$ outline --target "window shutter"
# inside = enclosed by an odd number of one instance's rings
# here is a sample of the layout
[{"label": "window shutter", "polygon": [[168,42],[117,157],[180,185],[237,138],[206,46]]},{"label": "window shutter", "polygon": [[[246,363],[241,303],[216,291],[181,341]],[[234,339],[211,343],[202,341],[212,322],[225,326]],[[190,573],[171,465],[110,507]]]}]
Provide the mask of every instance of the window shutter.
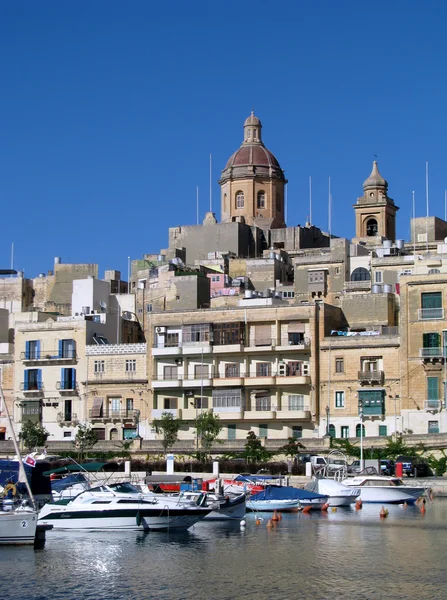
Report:
[{"label": "window shutter", "polygon": [[39,369],[37,371],[37,386],[40,391],[42,388],[42,371],[43,370]]},{"label": "window shutter", "polygon": [[30,358],[30,342],[28,341],[26,341],[26,345],[25,358],[28,359]]},{"label": "window shutter", "polygon": [[255,325],[255,346],[270,345],[271,343],[271,332],[272,330],[271,325]]},{"label": "window shutter", "polygon": [[76,387],[76,369],[72,369],[72,384],[74,390]]},{"label": "window shutter", "polygon": [[29,382],[29,372],[30,371],[26,370],[24,372],[24,390],[26,391],[28,390]]},{"label": "window shutter", "polygon": [[63,354],[63,340],[59,340],[58,343],[58,357],[61,358],[62,358]]},{"label": "window shutter", "polygon": [[437,400],[439,399],[438,394],[438,387],[439,381],[437,377],[427,377],[427,388],[428,400]]},{"label": "window shutter", "polygon": [[39,339],[37,342],[36,340],[36,358],[40,359],[41,357],[40,350],[41,352],[41,343]]},{"label": "window shutter", "polygon": [[301,323],[295,322],[293,323],[289,323],[288,326],[288,333],[305,333],[305,323]]}]

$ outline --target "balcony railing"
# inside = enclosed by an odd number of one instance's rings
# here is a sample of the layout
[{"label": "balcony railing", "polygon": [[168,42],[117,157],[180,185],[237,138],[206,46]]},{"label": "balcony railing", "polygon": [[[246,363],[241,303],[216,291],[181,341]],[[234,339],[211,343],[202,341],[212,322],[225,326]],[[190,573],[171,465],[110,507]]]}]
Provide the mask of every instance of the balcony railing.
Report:
[{"label": "balcony railing", "polygon": [[90,409],[89,412],[89,418],[92,420],[102,421],[105,420],[116,420],[127,421],[131,420],[136,421],[139,415],[139,411],[134,409],[130,409],[128,410],[124,409],[118,410],[106,409],[102,409],[99,415],[98,415],[96,410]]},{"label": "balcony railing", "polygon": [[438,399],[432,399],[428,400],[424,400],[424,409],[427,411],[438,411],[441,409],[442,405],[442,400]]},{"label": "balcony railing", "polygon": [[43,392],[43,383],[41,382],[32,382],[26,381],[20,383],[20,390],[25,392],[36,393]]},{"label": "balcony railing", "polygon": [[57,381],[56,384],[56,389],[60,391],[65,391],[76,392],[78,389],[77,383],[72,381]]},{"label": "balcony railing", "polygon": [[444,319],[444,308],[420,308],[418,314],[419,320],[437,320]]},{"label": "balcony railing", "polygon": [[63,350],[60,354],[58,350],[29,350],[21,353],[21,360],[26,361],[56,361],[73,360],[77,358],[76,350],[73,349],[69,350]]},{"label": "balcony railing", "polygon": [[359,381],[363,384],[369,384],[376,383],[380,385],[383,383],[384,377],[384,372],[380,370],[374,371],[358,371],[358,377]]},{"label": "balcony railing", "polygon": [[76,425],[79,421],[78,417],[76,413],[69,413],[59,412],[57,415],[57,419],[58,423],[69,423],[73,425]]},{"label": "balcony railing", "polygon": [[221,344],[217,344],[216,342],[179,342],[176,344],[166,344],[154,343],[152,348],[163,350],[186,348],[184,349],[196,348],[200,349],[202,345],[205,352],[210,352],[214,348],[218,348],[224,346],[237,346],[241,345],[246,349],[257,349],[265,347],[287,346],[291,348],[295,347],[304,348],[302,347],[308,348],[310,345],[310,339],[306,337],[301,338],[296,340],[292,340],[287,337],[279,339],[270,336],[262,339],[256,339],[253,344],[248,345],[242,340],[229,340],[225,343]]},{"label": "balcony railing", "polygon": [[423,347],[425,348],[420,348],[420,357],[426,359],[431,359],[435,358],[438,359],[443,357],[443,348],[439,347]]},{"label": "balcony railing", "polygon": [[294,372],[273,369],[260,372],[252,372],[246,373],[245,371],[235,372],[228,374],[222,374],[211,371],[206,374],[172,374],[168,375],[160,374],[156,374],[153,380],[158,381],[185,381],[192,380],[199,381],[202,379],[206,380],[213,379],[219,379],[252,378],[275,377],[280,377],[285,380],[292,377],[305,377],[309,375],[306,364],[306,369],[303,368]]}]

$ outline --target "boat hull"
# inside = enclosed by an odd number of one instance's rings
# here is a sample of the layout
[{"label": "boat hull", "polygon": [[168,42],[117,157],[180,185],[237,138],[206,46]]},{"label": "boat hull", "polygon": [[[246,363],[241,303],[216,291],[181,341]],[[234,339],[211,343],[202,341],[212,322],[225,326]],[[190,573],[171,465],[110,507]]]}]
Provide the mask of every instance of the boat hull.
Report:
[{"label": "boat hull", "polygon": [[247,500],[246,504],[247,510],[254,512],[271,512],[275,511],[284,512],[297,512],[300,507],[300,500]]},{"label": "boat hull", "polygon": [[37,523],[37,512],[33,511],[8,511],[6,512],[0,512],[0,545],[29,545],[34,544],[35,540]]}]

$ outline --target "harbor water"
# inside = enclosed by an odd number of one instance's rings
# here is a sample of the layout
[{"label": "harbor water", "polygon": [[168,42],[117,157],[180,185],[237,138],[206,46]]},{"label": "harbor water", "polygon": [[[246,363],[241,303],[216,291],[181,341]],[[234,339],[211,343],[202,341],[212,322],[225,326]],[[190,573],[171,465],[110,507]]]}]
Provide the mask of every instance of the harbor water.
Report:
[{"label": "harbor water", "polygon": [[260,600],[267,599],[289,600],[348,599],[445,599],[447,594],[447,499],[436,499],[433,503],[427,502],[425,515],[417,505],[407,507],[388,505],[389,517],[380,519],[381,505],[363,505],[362,510],[338,508],[336,512],[304,514],[300,513],[284,514],[282,520],[272,528],[265,527],[270,514],[264,512],[260,526],[254,514],[247,515],[245,529],[237,523],[200,523],[187,532],[112,532],[106,533],[92,532],[52,531],[48,533],[45,548],[37,550],[30,547],[0,548],[2,599],[70,600],[89,599],[225,600],[246,599]]}]

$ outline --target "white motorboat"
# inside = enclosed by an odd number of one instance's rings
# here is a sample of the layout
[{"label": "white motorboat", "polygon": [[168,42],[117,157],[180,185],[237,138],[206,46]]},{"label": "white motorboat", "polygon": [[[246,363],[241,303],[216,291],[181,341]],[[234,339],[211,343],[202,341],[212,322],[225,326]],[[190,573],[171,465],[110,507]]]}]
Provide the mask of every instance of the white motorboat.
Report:
[{"label": "white motorboat", "polygon": [[246,493],[221,495],[213,492],[198,492],[188,491],[186,492],[181,492],[179,498],[185,498],[197,502],[201,494],[205,493],[205,501],[203,504],[204,507],[211,505],[213,508],[209,514],[205,517],[204,521],[216,521],[239,520],[244,519],[246,512]]},{"label": "white motorboat", "polygon": [[266,511],[295,512],[301,509],[308,507],[315,509],[320,509],[328,502],[328,496],[305,490],[288,486],[267,486],[264,490],[250,496],[247,501],[247,508],[253,512]]},{"label": "white motorboat", "polygon": [[422,487],[418,487],[404,484],[402,480],[396,477],[363,474],[343,480],[343,484],[350,488],[356,489],[360,490],[360,498],[362,502],[369,503],[387,503],[404,504],[402,503],[412,504],[426,492],[428,488]]},{"label": "white motorboat", "polygon": [[327,478],[315,478],[310,484],[306,486],[307,490],[328,496],[327,502],[329,506],[336,507],[349,506],[357,501],[360,495],[360,489],[350,487],[333,479]]},{"label": "white motorboat", "polygon": [[108,485],[104,484],[82,492],[72,500],[46,504],[40,511],[38,522],[47,525],[53,525],[54,529],[99,530],[158,530],[187,529],[206,516],[212,510],[211,506],[205,507],[200,505],[205,499],[201,496],[198,502],[176,499],[168,496],[164,497],[154,494],[143,494],[135,487],[129,483],[117,483]]}]

